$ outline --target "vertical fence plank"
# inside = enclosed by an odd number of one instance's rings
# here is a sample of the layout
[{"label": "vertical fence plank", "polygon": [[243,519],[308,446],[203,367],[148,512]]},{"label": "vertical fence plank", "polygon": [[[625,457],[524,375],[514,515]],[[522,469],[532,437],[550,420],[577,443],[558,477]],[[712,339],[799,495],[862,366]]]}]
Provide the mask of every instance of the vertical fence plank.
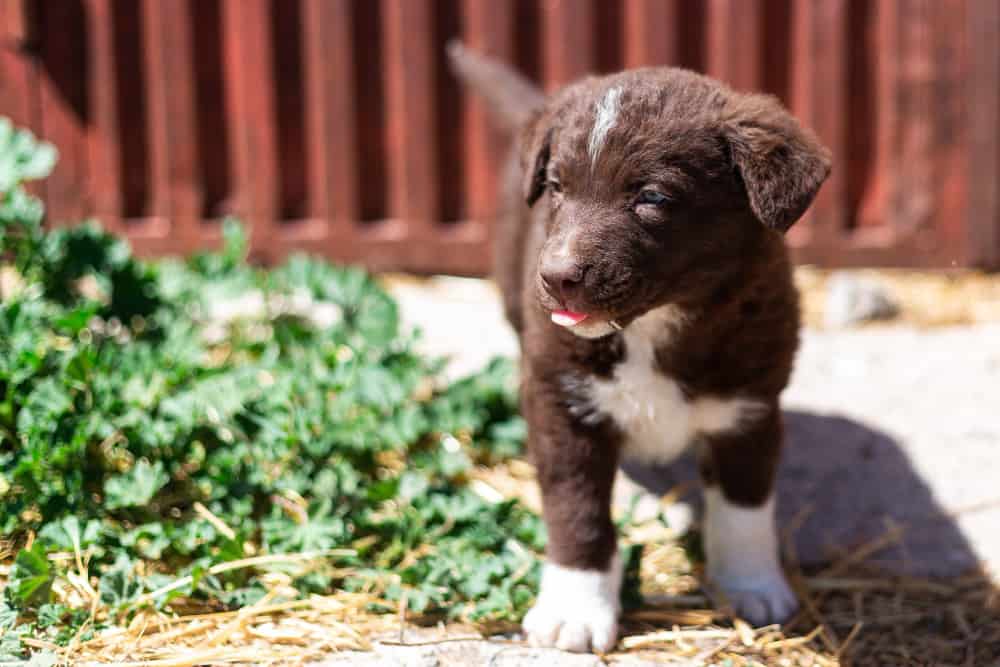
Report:
[{"label": "vertical fence plank", "polygon": [[354,54],[357,47],[352,31],[354,17],[348,0],[339,0],[334,3],[325,4],[333,14],[327,22],[331,31],[326,41],[327,57],[324,63],[328,78],[324,80],[329,102],[328,112],[329,134],[330,188],[332,200],[332,213],[342,226],[356,223],[361,217],[360,194],[359,189],[362,185],[357,176],[361,146],[357,142],[356,101],[354,91],[356,86]]},{"label": "vertical fence plank", "polygon": [[[467,160],[464,177],[469,215],[474,221],[485,221],[492,215],[496,196],[500,162],[505,156],[506,141],[496,133],[487,115],[482,100],[475,96],[466,95],[464,99],[465,141]],[[465,0],[463,39],[472,50],[498,59],[505,62],[512,62],[514,58],[514,9],[512,3],[507,1],[499,2],[492,0]]]},{"label": "vertical fence plank", "polygon": [[0,0],[0,46],[8,45],[19,46],[28,40],[29,36],[26,0]]},{"label": "vertical fence plank", "polygon": [[436,135],[435,118],[435,74],[431,40],[433,21],[431,4],[425,0],[386,0],[383,6],[386,98],[388,114],[388,154],[391,159],[388,165],[390,218],[403,221],[414,236],[427,238],[439,217],[439,189],[437,161],[434,139]]},{"label": "vertical fence plank", "polygon": [[0,0],[0,114],[9,117],[14,124],[20,127],[25,127],[37,132],[39,128],[39,120],[37,116],[37,66],[27,48],[29,36],[25,0]]},{"label": "vertical fence plank", "polygon": [[353,105],[353,40],[351,32],[352,18],[351,6],[347,0],[303,0],[303,25],[306,109],[309,169],[309,197],[308,210],[311,217],[323,220],[322,227],[315,234],[329,235],[332,227],[345,228],[359,217],[356,170],[358,146],[355,137],[355,113]]},{"label": "vertical fence plank", "polygon": [[189,2],[164,3],[160,0],[144,0],[144,32],[148,66],[147,75],[148,104],[153,153],[154,173],[153,190],[157,213],[163,210],[169,218],[171,236],[186,247],[196,247],[200,240],[201,191],[198,166],[197,119],[195,107],[195,88],[192,27]]},{"label": "vertical fence plank", "polygon": [[929,225],[937,202],[933,174],[933,165],[939,158],[934,149],[934,98],[935,70],[931,34],[933,30],[929,0],[901,0],[897,5],[900,45],[899,53],[900,61],[896,79],[891,84],[897,103],[895,123],[899,133],[899,141],[895,147],[896,193],[892,200],[893,225],[898,233],[909,234]]},{"label": "vertical fence plank", "polygon": [[575,79],[591,71],[596,51],[594,35],[595,31],[593,6],[590,0],[542,0],[542,44],[543,78],[546,88],[550,90]]},{"label": "vertical fence plank", "polygon": [[[975,98],[966,88],[966,79],[975,76],[971,67],[973,43],[967,25],[966,15],[974,10],[971,0],[948,0],[930,3],[927,24],[928,31],[927,60],[931,70],[923,87],[931,123],[930,153],[925,156],[931,167],[930,180],[936,194],[932,212],[933,224],[922,230],[918,242],[930,253],[940,252],[946,255],[946,262],[954,264],[975,263],[972,250],[967,246],[965,213],[971,181],[977,176],[968,169],[967,159],[969,151],[974,149],[969,140],[972,135],[972,120],[966,121],[969,109],[974,109],[973,116],[989,111],[989,102],[983,110],[974,102]],[[1000,131],[1000,117],[993,108],[994,127]],[[994,94],[999,80],[993,80],[992,86]],[[986,162],[982,167],[989,171],[992,163]]]},{"label": "vertical fence plank", "polygon": [[88,36],[84,27],[86,23],[82,5],[72,2],[40,3],[35,7],[39,13],[39,104],[41,111],[41,135],[58,147],[60,158],[55,168],[44,184],[47,216],[49,220],[59,223],[78,221],[87,215],[90,209],[85,186],[87,178],[87,154],[85,128],[87,123],[87,104],[86,75],[89,53]]},{"label": "vertical fence plank", "polygon": [[[38,135],[43,135],[39,104],[39,80],[37,60],[29,50],[29,41],[37,36],[31,34],[26,0],[0,0],[0,116],[7,116],[16,127],[25,128]],[[44,196],[44,181],[35,181],[27,185],[28,191],[37,196]]]},{"label": "vertical fence plank", "polygon": [[111,0],[87,0],[88,29],[91,37],[91,64],[87,85],[90,92],[90,105],[91,125],[88,131],[88,149],[91,168],[90,185],[94,203],[94,213],[108,228],[120,231],[122,227],[122,200],[120,134],[117,109],[118,81],[115,70],[114,29]]},{"label": "vertical fence plank", "polygon": [[349,231],[360,217],[358,166],[358,149],[354,87],[354,59],[353,10],[349,0],[303,0],[303,26],[307,122],[309,141],[310,215],[324,221],[321,226],[306,232],[312,237],[329,237],[332,231]]},{"label": "vertical fence plank", "polygon": [[232,114],[230,118],[231,145],[234,153],[235,211],[249,222],[252,234],[252,251],[259,259],[272,259],[274,248],[271,242],[276,221],[277,205],[277,169],[276,123],[274,99],[275,81],[270,58],[273,46],[269,24],[268,0],[223,1],[223,25],[226,80],[226,94]]},{"label": "vertical fence plank", "polygon": [[681,62],[681,49],[680,40],[681,32],[693,28],[679,24],[680,8],[677,0],[624,0],[624,24],[623,47],[625,52],[623,60],[625,68],[630,68],[648,65],[675,65]]},{"label": "vertical fence plank", "polygon": [[860,201],[857,213],[857,224],[859,228],[873,228],[885,224],[891,213],[890,206],[895,190],[895,161],[893,155],[898,139],[898,131],[896,123],[898,116],[897,86],[899,58],[898,13],[897,0],[884,0],[874,5],[875,39],[872,49],[877,53],[874,85],[875,103],[873,132],[875,140],[871,162],[874,177],[871,184]]},{"label": "vertical fence plank", "polygon": [[966,98],[965,109],[968,125],[968,150],[964,171],[968,180],[964,216],[966,255],[963,260],[974,265],[991,269],[1000,269],[1000,195],[996,186],[1000,181],[1000,41],[996,38],[1000,31],[1000,4],[993,0],[967,0],[966,26],[968,49],[968,72],[963,93]]},{"label": "vertical fence plank", "polygon": [[16,126],[30,128],[37,133],[40,129],[33,102],[37,92],[37,72],[33,59],[19,48],[4,44],[0,46],[0,115],[9,117]]},{"label": "vertical fence plank", "polygon": [[747,91],[760,89],[763,83],[762,66],[763,5],[761,0],[708,0],[707,9],[708,36],[707,41],[707,73],[728,83],[737,89]]},{"label": "vertical fence plank", "polygon": [[134,232],[139,235],[154,238],[164,238],[170,235],[169,223],[171,212],[170,208],[169,163],[172,148],[166,128],[168,112],[166,106],[166,98],[169,94],[165,80],[166,54],[161,42],[161,30],[158,0],[141,0],[139,21],[141,26],[143,61],[145,65],[142,83],[144,90],[129,92],[144,95],[146,102],[146,119],[149,142],[146,158],[149,164],[148,200],[145,206],[146,218]]},{"label": "vertical fence plank", "polygon": [[795,4],[792,26],[795,34],[794,51],[798,57],[793,75],[793,108],[805,124],[813,129],[833,154],[835,162],[833,171],[821,190],[807,218],[792,235],[792,241],[807,234],[809,243],[834,247],[847,228],[847,169],[843,168],[847,153],[847,110],[848,98],[847,55],[851,46],[847,32],[847,0],[809,0]]}]

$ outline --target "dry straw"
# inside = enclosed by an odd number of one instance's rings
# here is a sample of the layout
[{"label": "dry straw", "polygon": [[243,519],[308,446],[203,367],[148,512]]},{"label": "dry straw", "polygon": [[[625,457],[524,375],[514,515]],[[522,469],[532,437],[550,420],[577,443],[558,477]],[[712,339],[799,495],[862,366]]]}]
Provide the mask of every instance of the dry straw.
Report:
[{"label": "dry straw", "polygon": [[[1000,596],[985,574],[979,573],[947,581],[879,576],[862,564],[865,558],[897,543],[906,527],[891,524],[877,540],[842,551],[847,555],[821,572],[805,573],[793,566],[791,577],[803,606],[795,618],[783,626],[755,628],[712,607],[698,587],[698,568],[665,527],[630,526],[625,535],[646,545],[640,576],[645,606],[627,613],[617,651],[601,657],[608,665],[636,657],[664,664],[801,667],[811,666],[904,667],[957,665],[974,667],[1000,665]],[[184,667],[198,665],[304,665],[340,650],[370,650],[375,642],[395,648],[411,645],[427,651],[429,646],[496,636],[496,632],[508,632],[504,650],[521,643],[515,627],[509,625],[442,625],[440,617],[407,614],[404,607],[385,601],[378,589],[296,599],[288,576],[273,572],[265,577],[272,588],[260,601],[239,610],[201,613],[195,602],[174,602],[171,613],[144,611],[132,619],[127,626],[104,630],[85,642],[78,637],[62,648],[40,640],[25,640],[30,647],[54,651],[62,664],[128,667]],[[496,469],[475,476],[492,493],[517,496],[530,489],[530,471],[514,462],[503,480]],[[266,569],[281,562],[310,567],[333,554],[325,552],[254,557],[214,567],[213,572],[243,568]],[[91,582],[74,573],[64,591],[90,603],[93,620],[107,621]],[[407,642],[403,629],[439,623],[438,637]],[[183,580],[147,595],[149,601],[185,584]],[[400,609],[398,614],[372,613],[378,607]],[[65,559],[78,560],[73,554],[61,554]]]}]

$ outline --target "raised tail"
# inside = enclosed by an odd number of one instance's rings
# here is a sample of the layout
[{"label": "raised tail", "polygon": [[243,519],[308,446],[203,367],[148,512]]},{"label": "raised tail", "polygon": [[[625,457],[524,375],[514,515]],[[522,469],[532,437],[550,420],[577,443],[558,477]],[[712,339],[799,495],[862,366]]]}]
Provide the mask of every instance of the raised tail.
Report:
[{"label": "raised tail", "polygon": [[541,89],[506,65],[492,59],[470,51],[460,41],[454,40],[448,44],[447,49],[452,68],[458,78],[467,86],[485,100],[488,112],[501,129],[512,132],[520,128],[530,117],[533,112],[544,104],[545,96]]}]

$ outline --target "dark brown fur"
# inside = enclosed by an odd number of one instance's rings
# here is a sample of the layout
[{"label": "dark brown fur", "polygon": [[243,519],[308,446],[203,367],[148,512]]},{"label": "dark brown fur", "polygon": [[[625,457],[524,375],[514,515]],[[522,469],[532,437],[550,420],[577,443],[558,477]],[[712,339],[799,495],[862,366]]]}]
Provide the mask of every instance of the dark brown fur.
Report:
[{"label": "dark brown fur", "polygon": [[[594,410],[580,389],[587,376],[609,376],[626,353],[620,332],[588,340],[550,322],[551,311],[562,307],[626,325],[650,309],[670,303],[683,308],[690,321],[655,354],[657,369],[678,381],[686,396],[750,396],[771,406],[769,411],[740,432],[703,439],[703,470],[706,483],[719,484],[729,501],[756,506],[769,496],[782,437],[778,398],[790,376],[799,333],[797,298],[781,233],[802,215],[829,171],[829,156],[816,139],[769,97],[737,94],[713,80],[684,70],[653,68],[582,80],[563,89],[543,103],[533,96],[518,115],[524,123],[506,176],[497,239],[497,275],[509,319],[519,333],[522,350],[522,408],[529,425],[529,450],[537,467],[550,539],[548,558],[570,567],[604,569],[616,546],[609,508],[611,488],[623,439],[614,422]],[[588,142],[595,120],[595,107],[612,86],[621,89],[621,111],[595,162],[588,155]],[[554,251],[571,239],[573,279],[562,293],[542,279],[567,258]],[[664,206],[636,205],[637,190],[651,185],[670,199]],[[476,58],[460,50],[452,54],[467,72],[476,69]],[[477,88],[489,83],[489,72],[470,82]],[[503,93],[502,83],[491,87],[493,98]]]}]

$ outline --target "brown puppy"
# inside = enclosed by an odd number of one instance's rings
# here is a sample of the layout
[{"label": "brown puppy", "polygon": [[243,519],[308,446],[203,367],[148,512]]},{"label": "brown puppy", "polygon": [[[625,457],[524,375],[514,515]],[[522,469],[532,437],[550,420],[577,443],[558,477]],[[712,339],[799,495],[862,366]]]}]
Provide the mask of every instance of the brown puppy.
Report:
[{"label": "brown puppy", "polygon": [[529,450],[538,470],[549,540],[541,592],[523,624],[534,642],[572,650],[609,650],[616,642],[620,569],[609,505],[614,474],[622,457],[648,462],[667,463],[692,445],[698,447],[705,486],[704,541],[709,582],[744,617],[757,624],[784,620],[798,606],[780,568],[774,523],[772,486],[783,434],[778,398],[789,378],[798,341],[798,304],[782,234],[803,214],[830,171],[828,151],[770,96],[740,94],[705,76],[674,68],[647,68],[578,81],[547,98],[513,72],[455,46],[451,58],[460,77],[484,96],[506,125],[521,128],[515,156],[508,170],[498,229],[496,267],[508,317],[519,333],[522,350],[522,408],[529,425]]}]

